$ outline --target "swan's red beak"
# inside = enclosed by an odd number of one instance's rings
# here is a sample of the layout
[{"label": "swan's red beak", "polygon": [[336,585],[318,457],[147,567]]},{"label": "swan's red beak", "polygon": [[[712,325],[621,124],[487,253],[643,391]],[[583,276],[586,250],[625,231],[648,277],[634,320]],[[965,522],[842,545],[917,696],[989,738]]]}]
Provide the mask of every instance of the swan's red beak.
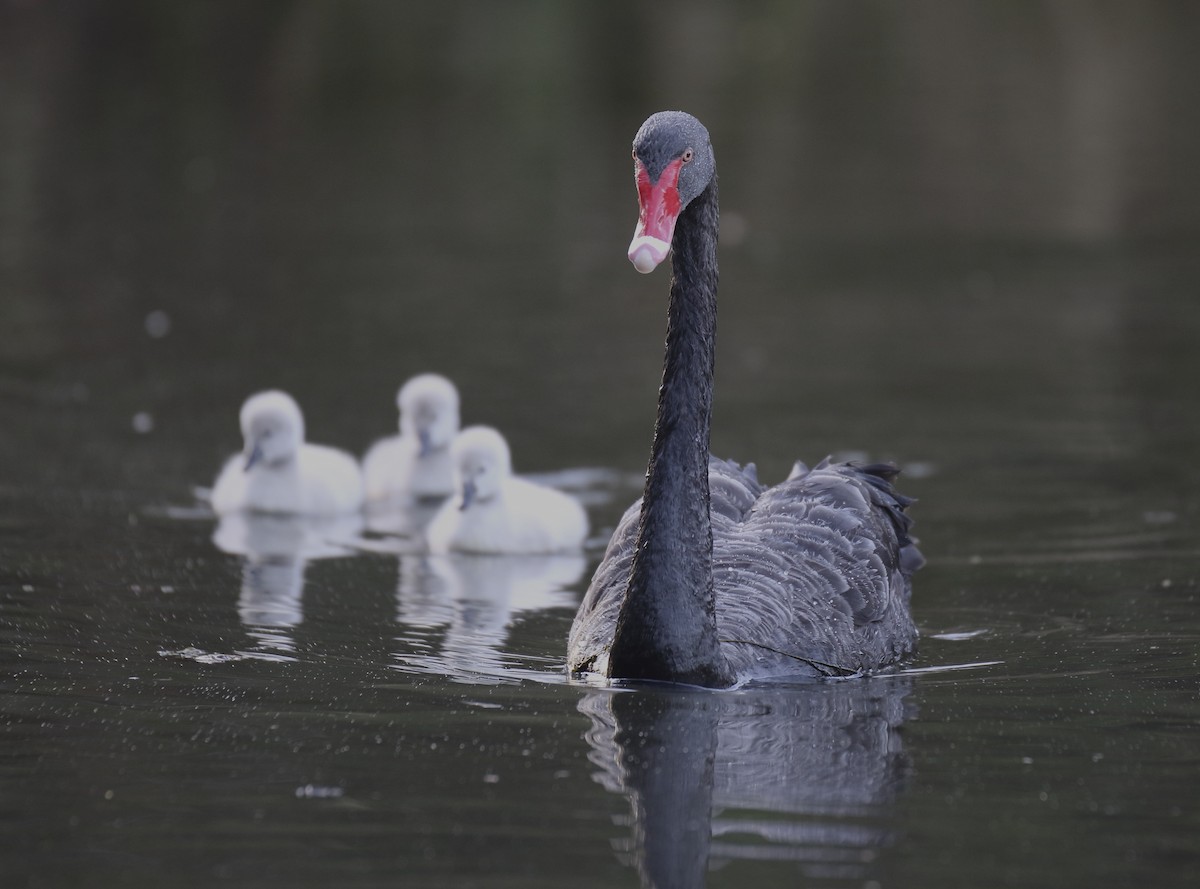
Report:
[{"label": "swan's red beak", "polygon": [[664,168],[656,183],[651,183],[648,173],[641,161],[636,161],[636,178],[639,200],[639,219],[628,252],[629,259],[638,271],[646,275],[664,261],[669,252],[676,222],[681,209],[678,188],[678,180],[683,161],[678,158]]}]

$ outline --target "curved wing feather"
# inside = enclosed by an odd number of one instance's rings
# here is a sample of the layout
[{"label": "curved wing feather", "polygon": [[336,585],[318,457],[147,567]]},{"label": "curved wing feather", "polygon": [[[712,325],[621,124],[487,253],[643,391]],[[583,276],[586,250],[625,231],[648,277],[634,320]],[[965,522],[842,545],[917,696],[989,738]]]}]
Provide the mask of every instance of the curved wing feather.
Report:
[{"label": "curved wing feather", "polygon": [[824,462],[811,471],[796,472],[789,480],[764,492],[740,522],[720,526],[714,516],[714,576],[717,593],[718,630],[730,662],[739,677],[811,672],[820,675],[851,675],[875,670],[898,662],[913,652],[917,635],[909,609],[912,575],[922,560],[909,534],[911,521],[904,511],[911,501],[893,492],[891,481],[898,472],[890,465],[861,466]]}]

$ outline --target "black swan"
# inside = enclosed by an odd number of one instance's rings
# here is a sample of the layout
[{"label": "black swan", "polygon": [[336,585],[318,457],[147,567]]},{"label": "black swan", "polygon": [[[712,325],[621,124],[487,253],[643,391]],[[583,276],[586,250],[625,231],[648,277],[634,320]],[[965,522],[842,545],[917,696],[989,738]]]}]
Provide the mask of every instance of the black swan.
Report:
[{"label": "black swan", "polygon": [[867,673],[899,663],[914,651],[917,634],[910,612],[911,576],[924,560],[911,539],[905,508],[913,501],[892,491],[895,466],[822,462],[811,470],[799,461],[786,481],[770,489],[759,484],[753,463],[744,467],[709,456],[718,267],[716,254],[719,219],[715,162],[706,127],[683,112],[660,112],[645,120],[632,148],[641,214],[628,255],[639,272],[648,273],[673,251],[666,347],[653,444],[643,497],[623,515],[570,628],[567,668],[574,673],[597,672],[614,679],[663,681],[723,688],[748,679],[772,676],[840,677]]}]

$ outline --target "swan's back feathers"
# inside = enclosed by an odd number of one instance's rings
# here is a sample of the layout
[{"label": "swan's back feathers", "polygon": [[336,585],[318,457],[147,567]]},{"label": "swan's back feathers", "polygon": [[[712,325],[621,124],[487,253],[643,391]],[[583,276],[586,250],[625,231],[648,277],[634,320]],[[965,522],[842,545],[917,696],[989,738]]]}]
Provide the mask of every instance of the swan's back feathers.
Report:
[{"label": "swan's back feathers", "polygon": [[741,521],[765,489],[758,481],[756,466],[752,463],[741,466],[734,462],[710,456],[709,464],[710,508],[714,518],[718,515],[734,521]]},{"label": "swan's back feathers", "polygon": [[[891,489],[897,470],[888,464],[861,466],[823,462],[810,471],[801,463],[785,483],[764,490],[752,468],[713,458],[709,467],[717,624],[724,654],[738,678],[777,675],[853,675],[892,665],[912,653],[917,634],[909,612],[910,576],[923,561],[908,533],[911,521],[904,511],[911,501]],[[580,607],[569,641],[570,669],[604,671],[614,623],[627,586],[636,543],[640,501],[623,516]]]},{"label": "swan's back feathers", "polygon": [[910,501],[893,492],[891,480],[897,473],[893,466],[859,466],[825,462],[765,492],[739,524],[724,524],[714,518],[714,581],[717,591],[718,630],[728,659],[739,676],[811,672],[823,675],[848,675],[867,672],[898,662],[911,653],[917,638],[908,607],[911,591],[910,576],[921,559],[909,535],[911,521],[904,511]]}]

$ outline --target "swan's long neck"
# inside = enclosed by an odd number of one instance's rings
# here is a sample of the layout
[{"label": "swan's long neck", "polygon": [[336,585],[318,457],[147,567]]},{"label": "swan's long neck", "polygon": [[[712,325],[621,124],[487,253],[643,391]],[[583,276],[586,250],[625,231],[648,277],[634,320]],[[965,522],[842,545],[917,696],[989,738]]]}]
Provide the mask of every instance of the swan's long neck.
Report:
[{"label": "swan's long neck", "polygon": [[713,590],[712,539],[708,470],[718,272],[716,253],[718,222],[716,175],[709,185],[679,216],[673,240],[673,265],[663,377],[659,397],[653,447],[641,510],[639,534],[627,592],[620,611],[610,653],[609,672],[612,677],[669,681],[724,688],[734,679],[718,644]]}]

